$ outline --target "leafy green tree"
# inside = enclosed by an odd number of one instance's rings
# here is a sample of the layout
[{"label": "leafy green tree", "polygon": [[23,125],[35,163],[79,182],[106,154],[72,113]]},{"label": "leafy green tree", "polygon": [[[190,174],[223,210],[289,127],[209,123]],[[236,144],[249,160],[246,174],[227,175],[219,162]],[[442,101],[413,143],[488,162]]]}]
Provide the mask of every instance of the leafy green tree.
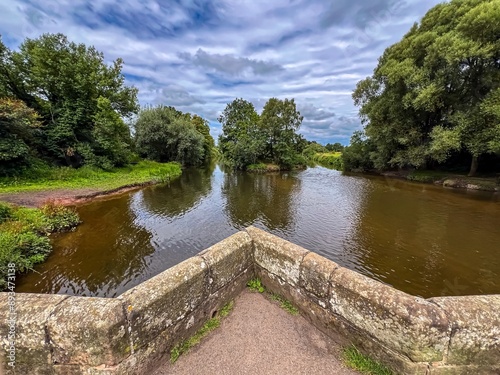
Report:
[{"label": "leafy green tree", "polygon": [[[1,81],[8,94],[18,98],[41,114],[44,124],[42,142],[39,143],[39,149],[48,156],[57,161],[64,161],[70,165],[78,165],[83,158],[78,151],[83,146],[97,155],[105,157],[109,156],[106,147],[102,147],[103,138],[98,142],[101,146],[93,148],[96,143],[94,136],[98,134],[102,136],[106,133],[99,130],[95,133],[96,118],[102,121],[101,115],[103,103],[101,97],[109,102],[108,109],[112,109],[119,117],[127,117],[138,111],[137,88],[124,86],[124,77],[121,72],[123,63],[121,59],[117,59],[110,67],[105,63],[103,54],[94,48],[71,42],[62,34],[45,34],[36,39],[26,39],[16,52],[4,52],[4,58],[0,59]],[[102,149],[104,155],[98,155]],[[120,156],[116,160],[123,160]]]},{"label": "leafy green tree", "polygon": [[344,148],[344,147],[341,143],[337,142],[333,144],[327,143],[325,147],[329,152],[342,152]]},{"label": "leafy green tree", "polygon": [[265,105],[260,117],[255,110],[253,104],[243,99],[236,99],[227,105],[218,120],[222,125],[222,133],[219,139],[219,146],[222,153],[227,160],[237,168],[242,169],[251,164],[255,164],[259,161],[269,161],[288,168],[305,162],[300,155],[307,143],[302,136],[296,133],[303,118],[297,110],[294,100],[271,98]]},{"label": "leafy green tree", "polygon": [[265,146],[265,137],[259,126],[259,116],[255,110],[253,104],[243,99],[239,98],[228,104],[218,119],[222,126],[222,133],[219,138],[219,147],[226,160],[239,169],[243,169],[247,165],[256,163],[263,154]]},{"label": "leafy green tree", "polygon": [[215,148],[215,143],[213,138],[210,134],[210,129],[209,122],[201,117],[197,115],[193,115],[191,119],[192,124],[194,125],[196,130],[204,137],[204,156],[207,161],[211,157],[213,149]]},{"label": "leafy green tree", "polygon": [[18,168],[29,164],[30,156],[31,152],[30,147],[33,142],[34,133],[40,130],[41,125],[37,113],[33,110],[25,105],[23,101],[7,98],[0,98],[0,174],[9,174],[13,172]]},{"label": "leafy green tree", "polygon": [[150,159],[162,162],[172,161],[176,161],[186,165],[199,165],[205,160],[205,138],[196,128],[191,120],[191,116],[178,111],[174,107],[158,106],[156,107],[149,107],[141,110],[135,123],[135,139],[136,149],[139,154]]},{"label": "leafy green tree", "polygon": [[264,106],[260,119],[260,127],[262,131],[266,136],[266,147],[267,157],[275,163],[289,167],[293,166],[297,161],[297,147],[299,140],[298,136],[296,132],[299,128],[303,119],[296,107],[294,99],[288,99],[282,100],[275,98],[270,98]]},{"label": "leafy green tree", "polygon": [[327,148],[323,146],[315,141],[312,141],[305,147],[302,153],[306,158],[312,158],[315,154],[327,152]]},{"label": "leafy green tree", "polygon": [[374,168],[373,163],[369,155],[374,152],[375,147],[371,139],[368,139],[362,131],[355,131],[351,138],[349,146],[345,147],[342,154],[342,163],[345,170],[352,171],[367,171]]},{"label": "leafy green tree", "polygon": [[495,92],[500,86],[500,45],[498,41],[500,33],[500,4],[494,0],[453,0],[449,2],[437,5],[428,12],[419,24],[415,24],[400,42],[386,49],[372,76],[358,83],[353,95],[355,104],[359,106],[366,133],[375,146],[370,158],[376,168],[409,167],[425,168],[433,161],[444,162],[455,153],[466,151],[471,157],[470,175],[475,174],[480,156],[494,151],[497,137],[497,131],[494,112]]},{"label": "leafy green tree", "polygon": [[117,112],[112,107],[110,100],[106,98],[99,97],[97,101],[98,112],[93,116],[94,124],[92,132],[92,150],[96,160],[87,164],[94,164],[102,168],[114,166],[122,166],[128,163],[131,153],[131,138],[130,129]]}]

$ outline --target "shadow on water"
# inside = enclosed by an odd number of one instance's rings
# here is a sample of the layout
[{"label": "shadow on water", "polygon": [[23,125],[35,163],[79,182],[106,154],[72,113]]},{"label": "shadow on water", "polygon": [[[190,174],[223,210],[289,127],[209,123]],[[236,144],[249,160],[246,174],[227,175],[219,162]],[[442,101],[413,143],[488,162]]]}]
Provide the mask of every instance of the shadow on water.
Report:
[{"label": "shadow on water", "polygon": [[498,194],[445,189],[441,187],[373,176],[344,175],[337,171],[317,167],[298,172],[261,175],[225,172],[216,165],[205,169],[189,169],[169,185],[159,185],[79,207],[78,211],[84,223],[73,232],[54,237],[54,251],[46,262],[36,267],[36,271],[20,277],[16,290],[20,292],[59,293],[92,296],[115,296],[193,255],[249,225],[254,225],[314,251],[344,266],[413,294],[428,297],[434,295],[488,294],[500,292],[500,225],[500,199]]}]

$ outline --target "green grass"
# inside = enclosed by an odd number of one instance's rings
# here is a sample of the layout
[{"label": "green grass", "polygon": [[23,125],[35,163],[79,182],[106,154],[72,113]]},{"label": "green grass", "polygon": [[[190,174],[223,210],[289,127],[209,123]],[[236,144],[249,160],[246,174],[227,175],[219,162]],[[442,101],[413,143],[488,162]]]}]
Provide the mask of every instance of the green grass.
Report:
[{"label": "green grass", "polygon": [[204,337],[205,337],[211,332],[219,327],[223,318],[227,317],[232,310],[235,302],[231,301],[225,305],[216,316],[210,319],[191,337],[175,346],[171,351],[170,359],[171,363],[175,363],[181,355],[189,351],[193,347],[200,343]]},{"label": "green grass", "polygon": [[347,366],[360,372],[363,374],[372,375],[393,375],[393,373],[390,369],[383,365],[375,361],[367,356],[363,354],[353,345],[350,346],[343,349],[343,358],[344,362]]},{"label": "green grass", "polygon": [[321,165],[326,167],[331,168],[338,170],[342,170],[343,168],[342,157],[342,153],[340,152],[329,152],[325,153],[317,153],[313,155],[311,159],[315,162]]},{"label": "green grass", "polygon": [[74,210],[60,206],[51,204],[47,204],[38,209],[19,207],[0,202],[0,290],[6,289],[7,285],[8,264],[14,263],[16,272],[24,272],[33,268],[35,264],[42,262],[46,259],[52,248],[48,235],[55,232],[67,231],[78,225],[80,221],[78,216]]},{"label": "green grass", "polygon": [[[282,308],[289,313],[293,315],[298,315],[299,311],[293,304],[282,296],[276,293],[270,292],[265,293],[267,294],[268,298],[274,301],[279,302],[281,308]],[[266,292],[266,288],[264,286],[259,278],[255,278],[247,282],[247,286],[251,291],[255,292],[262,293]]]},{"label": "green grass", "polygon": [[270,297],[271,299],[280,303],[280,307],[292,315],[298,315],[299,311],[292,303],[280,295],[275,293],[270,293]]},{"label": "green grass", "polygon": [[107,171],[87,166],[77,169],[66,167],[48,168],[50,167],[41,167],[24,172],[21,176],[0,178],[0,193],[14,193],[18,192],[62,189],[95,188],[101,190],[111,190],[124,186],[134,184],[139,184],[149,182],[166,182],[181,175],[181,166],[177,163],[159,163],[145,160],[133,165],[114,169]]}]

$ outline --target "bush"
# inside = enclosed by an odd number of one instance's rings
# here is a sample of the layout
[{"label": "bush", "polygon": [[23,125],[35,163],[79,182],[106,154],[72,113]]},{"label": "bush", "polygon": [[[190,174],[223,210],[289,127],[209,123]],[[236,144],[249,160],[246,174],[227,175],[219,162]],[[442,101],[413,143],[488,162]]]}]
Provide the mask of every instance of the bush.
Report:
[{"label": "bush", "polygon": [[41,209],[43,215],[47,218],[48,228],[50,233],[64,231],[72,228],[76,226],[80,223],[79,217],[75,210],[59,205],[57,205],[52,202],[43,205]]},{"label": "bush", "polygon": [[45,205],[40,209],[36,209],[10,206],[4,203],[0,202],[0,214],[3,219],[0,223],[0,290],[6,288],[6,279],[8,272],[8,263],[15,263],[17,272],[23,272],[32,268],[36,264],[44,261],[53,248],[47,235],[54,232],[58,232],[70,229],[78,225],[80,221],[76,212],[68,208],[50,203]]},{"label": "bush", "polygon": [[2,202],[0,202],[0,224],[2,223],[11,217],[12,213],[12,207],[9,205]]}]

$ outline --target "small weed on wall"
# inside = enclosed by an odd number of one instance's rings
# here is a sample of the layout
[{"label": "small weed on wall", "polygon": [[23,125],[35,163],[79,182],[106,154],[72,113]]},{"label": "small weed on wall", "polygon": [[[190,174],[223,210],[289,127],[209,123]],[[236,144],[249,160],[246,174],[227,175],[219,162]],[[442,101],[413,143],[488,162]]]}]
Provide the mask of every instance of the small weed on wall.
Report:
[{"label": "small weed on wall", "polygon": [[279,302],[281,308],[293,315],[298,315],[299,311],[293,304],[282,296],[276,293],[268,292],[266,290],[260,279],[256,278],[251,280],[247,283],[247,287],[254,292],[262,293],[266,292],[266,295],[270,300]]},{"label": "small weed on wall", "polygon": [[227,317],[232,310],[234,306],[234,302],[230,300],[220,311],[217,315],[210,319],[192,336],[188,339],[176,345],[171,351],[171,355],[170,357],[171,363],[175,363],[179,357],[183,354],[187,352],[193,347],[201,342],[201,340],[205,337],[211,332],[220,326],[222,318]]}]

